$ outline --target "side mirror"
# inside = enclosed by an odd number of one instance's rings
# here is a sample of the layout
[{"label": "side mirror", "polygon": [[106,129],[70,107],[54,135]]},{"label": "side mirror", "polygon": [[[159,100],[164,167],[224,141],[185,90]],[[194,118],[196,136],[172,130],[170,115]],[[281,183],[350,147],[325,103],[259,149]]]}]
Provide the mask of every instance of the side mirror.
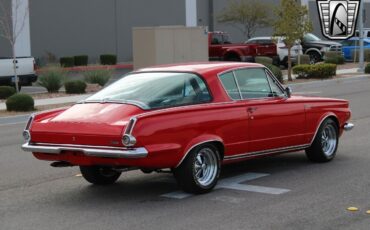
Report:
[{"label": "side mirror", "polygon": [[292,90],[291,87],[286,87],[285,90],[285,92],[288,98],[290,98],[292,94]]}]

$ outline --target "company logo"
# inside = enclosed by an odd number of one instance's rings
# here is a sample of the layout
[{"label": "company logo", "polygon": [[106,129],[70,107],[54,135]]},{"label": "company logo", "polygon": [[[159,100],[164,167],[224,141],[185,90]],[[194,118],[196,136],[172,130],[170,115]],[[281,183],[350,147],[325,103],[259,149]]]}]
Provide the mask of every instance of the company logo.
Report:
[{"label": "company logo", "polygon": [[324,36],[330,39],[339,39],[343,40],[353,36],[355,31],[360,0],[317,0],[317,4],[321,23],[322,32]]}]

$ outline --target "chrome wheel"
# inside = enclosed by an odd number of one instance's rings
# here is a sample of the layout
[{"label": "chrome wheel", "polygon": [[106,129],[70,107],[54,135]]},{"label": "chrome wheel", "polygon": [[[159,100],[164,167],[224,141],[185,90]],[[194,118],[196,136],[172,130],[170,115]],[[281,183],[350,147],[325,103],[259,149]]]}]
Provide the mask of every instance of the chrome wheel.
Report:
[{"label": "chrome wheel", "polygon": [[335,129],[332,125],[328,124],[324,129],[322,132],[321,138],[321,142],[322,150],[327,157],[331,156],[335,152],[337,145],[337,133]]},{"label": "chrome wheel", "polygon": [[213,182],[217,175],[218,171],[218,160],[213,150],[209,148],[202,148],[197,154],[194,161],[194,176],[198,184],[202,186],[207,186],[211,184]]}]

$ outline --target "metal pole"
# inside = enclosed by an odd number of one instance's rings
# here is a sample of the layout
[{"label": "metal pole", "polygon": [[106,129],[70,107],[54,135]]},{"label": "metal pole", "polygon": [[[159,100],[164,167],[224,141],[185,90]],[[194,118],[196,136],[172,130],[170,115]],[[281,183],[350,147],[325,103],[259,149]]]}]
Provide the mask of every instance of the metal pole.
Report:
[{"label": "metal pole", "polygon": [[363,0],[360,1],[359,20],[359,44],[360,48],[359,53],[359,68],[358,72],[364,72],[364,35],[363,31],[364,23],[364,15],[363,13],[364,9],[364,5]]}]

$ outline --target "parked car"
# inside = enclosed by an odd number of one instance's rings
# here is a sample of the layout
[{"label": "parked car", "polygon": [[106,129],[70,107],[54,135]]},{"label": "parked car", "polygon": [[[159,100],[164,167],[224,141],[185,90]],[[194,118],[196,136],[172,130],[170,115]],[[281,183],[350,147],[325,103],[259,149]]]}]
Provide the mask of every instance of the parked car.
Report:
[{"label": "parked car", "polygon": [[[370,38],[370,28],[365,28],[363,29],[364,37],[365,38]],[[356,30],[355,33],[355,37],[359,37],[359,30]]]},{"label": "parked car", "polygon": [[[358,50],[359,50],[359,38],[357,37],[353,37],[349,39],[341,42],[341,43],[343,47],[344,58],[348,61],[353,61],[354,59],[355,51]],[[370,49],[370,39],[366,38],[364,40],[364,48],[366,49]],[[358,61],[358,56],[357,59]]]},{"label": "parked car", "polygon": [[331,51],[335,51],[342,52],[342,46],[340,43],[332,41],[325,41],[319,38],[313,34],[311,33],[307,33],[301,40],[301,44],[303,49],[303,53],[309,55],[311,64],[318,62],[323,60],[325,53],[326,52]]},{"label": "parked car", "polygon": [[[285,43],[284,39],[285,38],[277,36],[279,37],[256,37],[252,38],[245,42],[247,44],[253,44],[268,45],[274,43],[276,46],[278,57],[279,57],[278,62],[281,65],[285,65],[283,66],[288,67],[288,48]],[[298,40],[295,45],[291,48],[291,59],[293,64],[296,64],[298,61],[298,55],[302,55],[302,47],[299,43]]]},{"label": "parked car", "polygon": [[123,171],[140,168],[143,172],[160,171],[169,167],[184,191],[194,193],[205,193],[214,188],[220,175],[221,165],[264,156],[301,150],[305,150],[308,158],[316,162],[328,162],[335,157],[338,145],[338,141],[344,130],[350,130],[354,125],[348,122],[351,115],[348,101],[337,99],[313,97],[293,96],[289,88],[284,88],[268,69],[262,65],[253,63],[215,62],[213,63],[194,63],[174,65],[166,65],[138,70],[129,74],[87,99],[68,108],[39,113],[30,118],[23,133],[26,142],[22,147],[24,151],[32,152],[35,157],[41,160],[53,161],[52,166],[79,166],[83,177],[89,182],[95,184],[110,184],[115,182]]},{"label": "parked car", "polygon": [[209,32],[208,38],[209,44],[209,60],[214,61],[216,60],[221,61],[233,61],[254,62],[256,56],[265,56],[273,58],[274,60],[278,60],[278,54],[277,56],[276,46],[274,43],[266,44],[245,44],[243,43],[239,44],[235,44],[231,43],[230,39],[228,34],[224,32]]},{"label": "parked car", "polygon": [[[32,57],[17,57],[16,62],[17,74],[19,78],[19,86],[25,86],[32,85],[33,82],[37,81],[37,75],[35,72],[35,59]],[[4,85],[13,86],[15,85],[15,82],[13,66],[13,59],[11,58],[6,58],[2,57],[4,58],[0,58],[0,85]]]}]

